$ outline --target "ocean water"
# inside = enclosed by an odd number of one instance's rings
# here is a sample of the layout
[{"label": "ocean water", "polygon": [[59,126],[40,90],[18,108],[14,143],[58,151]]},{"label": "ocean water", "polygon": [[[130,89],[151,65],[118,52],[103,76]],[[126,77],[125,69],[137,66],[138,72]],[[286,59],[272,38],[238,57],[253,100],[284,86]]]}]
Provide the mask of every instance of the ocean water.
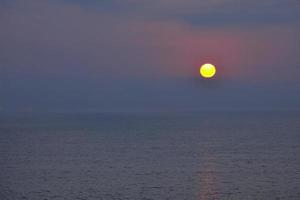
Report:
[{"label": "ocean water", "polygon": [[246,113],[241,112],[227,113],[160,113],[145,114],[141,113],[131,114],[79,114],[39,116],[0,116],[0,200],[7,200],[115,200],[242,200],[300,200],[300,113],[272,112],[266,113],[256,112]]}]

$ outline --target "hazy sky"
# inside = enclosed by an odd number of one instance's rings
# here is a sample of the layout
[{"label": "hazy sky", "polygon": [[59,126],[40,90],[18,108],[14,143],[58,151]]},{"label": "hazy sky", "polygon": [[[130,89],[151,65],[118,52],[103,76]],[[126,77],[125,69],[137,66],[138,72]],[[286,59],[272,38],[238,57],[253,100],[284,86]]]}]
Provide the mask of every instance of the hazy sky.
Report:
[{"label": "hazy sky", "polygon": [[[276,109],[300,109],[300,1],[296,0],[171,0],[20,0],[1,0],[0,6],[0,111],[150,111],[187,110]],[[211,62],[217,66],[217,79],[205,81],[199,78],[198,69],[200,64]]]}]

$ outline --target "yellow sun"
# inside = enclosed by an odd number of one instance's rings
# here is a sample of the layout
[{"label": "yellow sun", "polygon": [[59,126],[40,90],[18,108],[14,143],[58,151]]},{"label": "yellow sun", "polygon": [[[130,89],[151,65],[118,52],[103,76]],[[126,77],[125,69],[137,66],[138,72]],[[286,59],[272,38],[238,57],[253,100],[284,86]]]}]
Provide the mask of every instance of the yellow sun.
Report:
[{"label": "yellow sun", "polygon": [[216,73],[216,67],[213,65],[208,63],[203,65],[200,68],[200,72],[201,76],[203,76],[205,78],[212,78]]}]

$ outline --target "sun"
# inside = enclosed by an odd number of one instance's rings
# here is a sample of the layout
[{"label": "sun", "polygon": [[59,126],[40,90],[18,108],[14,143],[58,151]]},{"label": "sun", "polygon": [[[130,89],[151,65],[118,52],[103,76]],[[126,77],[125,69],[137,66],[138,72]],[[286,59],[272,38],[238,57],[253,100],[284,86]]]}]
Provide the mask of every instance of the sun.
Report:
[{"label": "sun", "polygon": [[205,64],[201,66],[199,71],[200,71],[201,76],[205,78],[211,78],[215,76],[216,72],[216,67],[212,64],[209,63]]}]

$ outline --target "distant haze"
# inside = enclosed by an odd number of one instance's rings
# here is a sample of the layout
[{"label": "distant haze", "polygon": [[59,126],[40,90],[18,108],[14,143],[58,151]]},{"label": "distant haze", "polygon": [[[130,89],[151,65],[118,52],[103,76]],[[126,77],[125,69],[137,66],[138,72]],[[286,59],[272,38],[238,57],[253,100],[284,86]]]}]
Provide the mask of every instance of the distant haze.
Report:
[{"label": "distant haze", "polygon": [[[59,112],[86,111],[98,112],[105,111],[144,111],[259,110],[294,110],[300,108],[300,3],[296,0],[281,1],[267,0],[240,1],[236,0],[217,0],[213,1],[183,0],[122,0],[99,1],[93,0],[5,0],[0,2],[0,111],[34,112],[47,111]],[[208,81],[202,80],[199,76],[198,69],[202,63],[211,62],[217,66],[217,78]]]}]

